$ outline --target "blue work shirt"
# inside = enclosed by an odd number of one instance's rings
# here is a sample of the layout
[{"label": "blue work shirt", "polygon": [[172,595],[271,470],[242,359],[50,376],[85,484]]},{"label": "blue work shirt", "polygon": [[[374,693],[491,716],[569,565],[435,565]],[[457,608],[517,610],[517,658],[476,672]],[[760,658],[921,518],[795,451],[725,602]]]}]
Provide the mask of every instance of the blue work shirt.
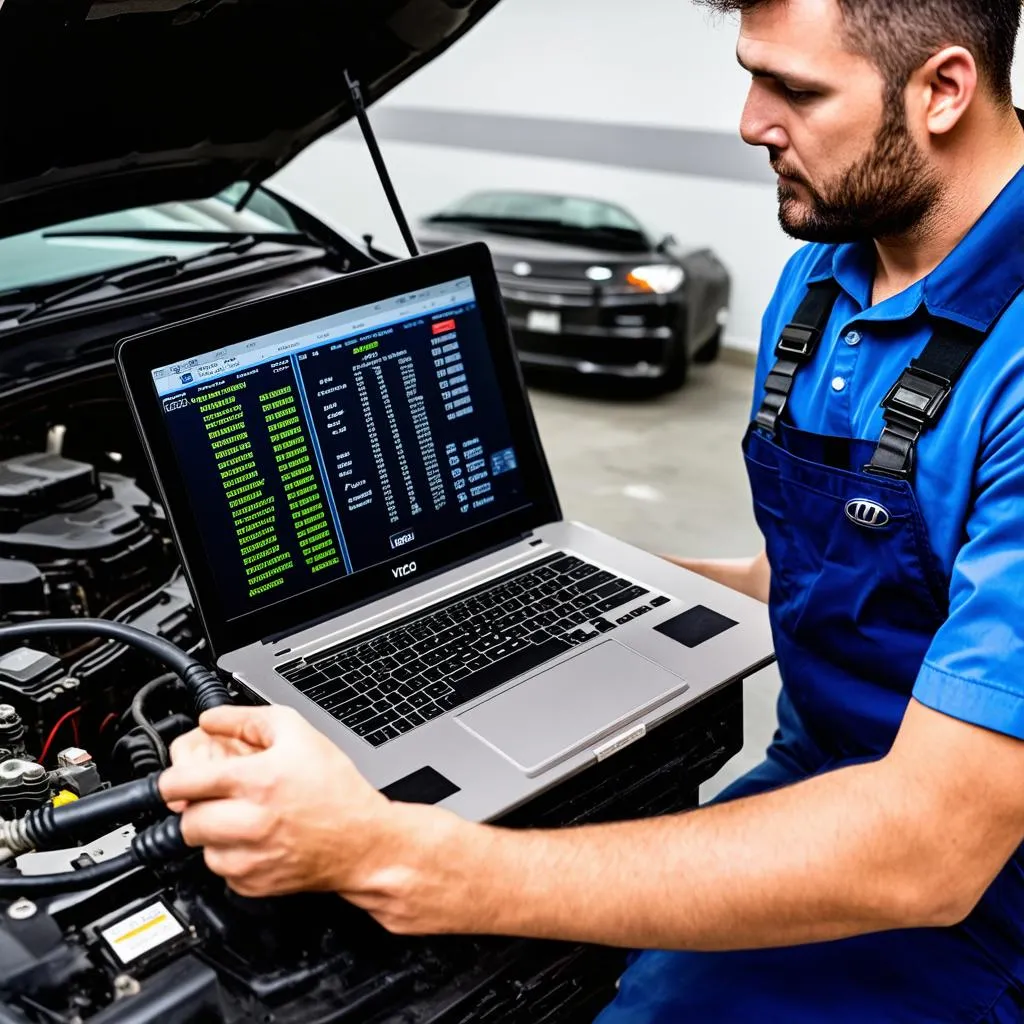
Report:
[{"label": "blue work shirt", "polygon": [[795,426],[812,433],[877,441],[885,424],[880,404],[907,365],[922,352],[939,317],[980,330],[993,328],[954,389],[940,422],[919,440],[913,485],[933,551],[950,578],[949,615],[933,640],[914,686],[913,697],[931,708],[974,725],[1024,739],[1024,295],[1024,169],[1015,176],[962,241],[932,273],[903,292],[871,307],[876,257],[873,244],[807,245],[789,261],[765,314],[756,378],[754,412],[760,406],[777,339],[796,311],[809,283],[833,277],[842,289],[814,359],[798,373],[786,412]]}]

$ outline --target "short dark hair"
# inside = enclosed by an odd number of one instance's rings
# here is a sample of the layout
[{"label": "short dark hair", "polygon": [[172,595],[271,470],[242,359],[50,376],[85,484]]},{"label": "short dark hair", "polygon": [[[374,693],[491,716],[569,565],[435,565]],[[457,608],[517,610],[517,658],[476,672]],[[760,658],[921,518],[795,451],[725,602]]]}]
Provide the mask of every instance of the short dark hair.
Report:
[{"label": "short dark hair", "polygon": [[[885,78],[889,97],[903,90],[913,71],[946,46],[962,45],[974,55],[981,75],[999,103],[1012,103],[1011,69],[1021,16],[1021,0],[837,0],[846,27],[848,40],[854,50],[872,60]],[[745,11],[787,0],[694,0],[700,4],[721,11]]]}]

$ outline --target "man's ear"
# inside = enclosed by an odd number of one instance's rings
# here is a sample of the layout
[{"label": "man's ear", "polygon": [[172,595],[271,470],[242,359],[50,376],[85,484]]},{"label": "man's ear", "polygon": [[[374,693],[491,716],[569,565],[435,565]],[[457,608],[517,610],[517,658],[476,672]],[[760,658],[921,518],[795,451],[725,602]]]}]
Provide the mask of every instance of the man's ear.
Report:
[{"label": "man's ear", "polygon": [[911,75],[907,90],[908,116],[932,135],[943,135],[953,130],[963,117],[976,96],[979,86],[979,76],[975,58],[969,50],[960,46],[950,46],[935,54]]}]

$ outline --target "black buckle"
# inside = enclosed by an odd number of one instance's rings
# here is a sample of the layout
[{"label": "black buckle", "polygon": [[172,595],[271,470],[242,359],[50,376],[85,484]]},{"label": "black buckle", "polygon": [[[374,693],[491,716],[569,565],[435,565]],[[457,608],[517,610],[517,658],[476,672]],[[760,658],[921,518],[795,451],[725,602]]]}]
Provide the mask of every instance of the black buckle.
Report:
[{"label": "black buckle", "polygon": [[789,323],[783,330],[776,348],[776,353],[779,357],[784,354],[802,359],[807,357],[815,348],[820,338],[821,333],[818,329]]},{"label": "black buckle", "polygon": [[952,389],[950,382],[914,367],[907,368],[882,401],[881,406],[886,412],[886,419],[892,418],[909,424],[917,428],[922,428],[936,421]]},{"label": "black buckle", "polygon": [[899,467],[878,467],[869,462],[862,467],[864,474],[898,480],[908,480],[912,477],[914,469],[913,451],[911,451],[905,464]]}]

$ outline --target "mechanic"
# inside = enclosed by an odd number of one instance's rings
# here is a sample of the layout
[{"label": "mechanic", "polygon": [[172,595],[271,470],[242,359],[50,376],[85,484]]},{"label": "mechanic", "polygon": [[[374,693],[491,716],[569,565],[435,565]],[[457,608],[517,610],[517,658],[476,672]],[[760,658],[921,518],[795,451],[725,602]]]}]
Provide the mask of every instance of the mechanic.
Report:
[{"label": "mechanic", "polygon": [[515,831],[469,823],[437,808],[388,803],[330,742],[286,709],[216,709],[175,746],[162,791],[184,808],[183,834],[240,893],[254,895],[308,889],[335,890],[397,933],[489,933],[589,941],[638,948],[600,1024],[659,1021],[907,1022],[1024,1020],[1024,484],[1024,133],[1010,97],[1010,69],[1020,16],[1019,0],[717,0],[712,7],[741,10],[738,59],[753,77],[740,131],[746,142],[766,148],[778,181],[780,221],[787,233],[810,242],[789,263],[765,316],[750,430],[743,444],[766,552],[746,563],[679,561],[768,602],[783,681],[778,732],[764,762],[707,808],[661,819],[551,831]]}]

